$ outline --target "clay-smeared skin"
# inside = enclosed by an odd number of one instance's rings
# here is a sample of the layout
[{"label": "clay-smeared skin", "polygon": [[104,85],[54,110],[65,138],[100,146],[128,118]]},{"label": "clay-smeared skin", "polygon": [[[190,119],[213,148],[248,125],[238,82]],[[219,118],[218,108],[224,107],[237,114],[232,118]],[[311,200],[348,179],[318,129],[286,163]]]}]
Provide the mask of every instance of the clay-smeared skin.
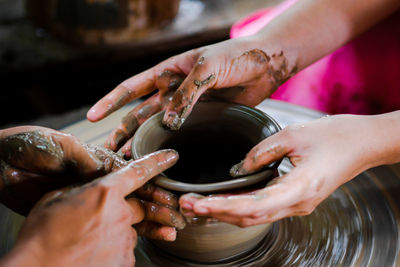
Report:
[{"label": "clay-smeared skin", "polygon": [[71,188],[65,188],[48,193],[35,205],[21,228],[18,241],[12,251],[0,262],[0,266],[134,266],[135,260],[133,251],[137,242],[137,234],[132,225],[136,227],[138,232],[142,234],[149,233],[155,237],[174,241],[176,234],[170,227],[157,227],[157,224],[142,221],[146,216],[140,201],[133,199],[126,199],[127,195],[141,187],[153,177],[173,165],[178,159],[178,153],[169,149],[151,154],[107,175],[82,186]]},{"label": "clay-smeared skin", "polygon": [[223,221],[245,227],[257,224],[272,222],[286,217],[307,215],[311,213],[319,203],[329,196],[334,190],[366,169],[383,164],[390,164],[400,161],[400,111],[382,115],[368,116],[341,115],[325,117],[318,120],[300,125],[292,125],[269,137],[253,148],[246,156],[244,160],[232,169],[232,175],[242,175],[254,172],[285,156],[289,158],[294,166],[290,173],[274,179],[264,188],[250,193],[200,197],[192,194],[184,195],[180,198],[180,205],[186,216],[211,216]]},{"label": "clay-smeared skin", "polygon": [[[129,138],[133,135],[137,128],[146,120],[154,114],[165,108],[171,97],[171,93],[177,89],[183,80],[182,76],[169,70],[165,70],[158,75],[155,84],[160,91],[154,95],[125,115],[120,124],[111,134],[107,140],[105,146],[115,151],[119,149],[123,144],[127,144],[122,150],[128,159],[130,157],[131,149],[130,142],[127,142]],[[117,102],[108,107],[106,114],[108,114],[115,110],[115,107],[119,107],[122,106],[126,99],[132,96],[132,92],[128,94],[127,93],[126,89],[123,94],[119,97]]]},{"label": "clay-smeared skin", "polygon": [[14,132],[0,139],[0,177],[2,181],[2,186],[0,192],[0,198],[3,204],[24,215],[26,215],[35,203],[47,192],[68,185],[89,181],[98,176],[104,173],[101,162],[92,154],[86,150],[82,144],[73,136],[42,127],[20,127],[7,130],[1,132]]},{"label": "clay-smeared skin", "polygon": [[[110,150],[97,146],[82,144],[73,136],[42,127],[22,127],[9,129],[1,132],[9,131],[11,135],[7,135],[0,139],[0,198],[3,204],[24,215],[28,213],[36,202],[46,193],[52,190],[59,189],[65,186],[76,185],[89,181],[104,174],[116,171],[130,164]],[[169,235],[176,231],[170,227],[181,229],[185,226],[183,217],[177,213],[178,201],[176,195],[150,184],[146,184],[137,189],[131,197],[140,198],[139,204],[145,214],[145,220],[149,219],[157,223],[157,229],[162,228],[161,224],[165,224],[164,231]],[[156,214],[152,213],[147,215],[146,208],[149,204],[164,211]],[[142,231],[146,236],[151,237]]]},{"label": "clay-smeared skin", "polygon": [[166,126],[174,130],[179,129],[189,115],[199,99],[217,99],[251,106],[255,106],[274,92],[279,85],[295,74],[298,68],[296,62],[290,62],[283,50],[264,51],[263,49],[254,47],[244,40],[235,39],[221,43],[192,50],[177,56],[170,58],[154,67],[125,81],[91,108],[87,115],[89,120],[97,121],[105,117],[113,111],[121,107],[126,103],[158,89],[157,94],[146,101],[125,116],[121,125],[119,125],[109,137],[106,146],[115,151],[125,144],[122,150],[128,158],[130,154],[130,138],[138,126],[155,113],[161,110],[166,110],[163,121]]}]

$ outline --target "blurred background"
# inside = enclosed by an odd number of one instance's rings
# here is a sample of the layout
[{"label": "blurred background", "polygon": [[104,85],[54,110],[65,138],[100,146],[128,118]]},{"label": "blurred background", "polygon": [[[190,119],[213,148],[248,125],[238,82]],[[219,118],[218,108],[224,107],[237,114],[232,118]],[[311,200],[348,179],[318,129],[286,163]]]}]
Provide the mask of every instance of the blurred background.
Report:
[{"label": "blurred background", "polygon": [[280,0],[96,0],[0,0],[0,61],[1,115],[0,128],[24,124],[34,124],[58,129],[84,118],[88,108],[125,79],[146,69],[169,57],[193,48],[221,41],[229,38],[229,31],[232,24],[257,9],[276,4]]}]

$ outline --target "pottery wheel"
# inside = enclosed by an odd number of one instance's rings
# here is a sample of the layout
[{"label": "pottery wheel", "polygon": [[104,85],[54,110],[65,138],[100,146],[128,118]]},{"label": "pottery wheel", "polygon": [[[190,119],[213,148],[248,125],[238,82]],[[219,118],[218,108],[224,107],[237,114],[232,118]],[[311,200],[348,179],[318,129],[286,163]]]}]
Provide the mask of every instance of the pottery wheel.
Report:
[{"label": "pottery wheel", "polygon": [[[147,240],[140,240],[135,252],[137,259],[137,266],[257,266],[393,266],[400,265],[399,255],[400,189],[400,164],[388,166],[383,166],[368,170],[335,191],[332,195],[319,205],[311,215],[284,219],[275,223],[267,236],[253,251],[227,262],[217,262],[209,265],[179,259],[157,250]],[[282,127],[295,123],[308,121],[323,116],[324,114],[301,107],[278,101],[266,100],[257,107],[261,110],[275,118]],[[93,124],[85,121],[79,122],[65,129],[82,140],[91,143],[102,143],[109,132],[116,126],[120,119],[129,109],[126,107],[101,123]],[[0,207],[0,220],[3,226],[0,232],[1,236],[0,251],[3,255],[11,247],[22,219],[4,207]],[[285,160],[280,167],[280,172],[289,172],[291,167]]]}]

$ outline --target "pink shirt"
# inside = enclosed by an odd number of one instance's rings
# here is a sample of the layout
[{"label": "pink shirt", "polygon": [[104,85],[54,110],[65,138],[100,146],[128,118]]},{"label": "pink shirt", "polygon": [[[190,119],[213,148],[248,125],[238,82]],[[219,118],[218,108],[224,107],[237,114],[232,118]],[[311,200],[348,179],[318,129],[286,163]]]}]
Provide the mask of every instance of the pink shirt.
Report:
[{"label": "pink shirt", "polygon": [[[377,114],[396,110],[400,110],[400,10],[390,17],[373,27],[367,32],[298,73],[278,88],[271,98],[286,101],[333,114],[343,113],[360,114]],[[231,38],[253,34],[262,28],[274,18],[297,0],[289,0],[275,8],[259,10],[248,17],[234,24],[231,30]]]}]

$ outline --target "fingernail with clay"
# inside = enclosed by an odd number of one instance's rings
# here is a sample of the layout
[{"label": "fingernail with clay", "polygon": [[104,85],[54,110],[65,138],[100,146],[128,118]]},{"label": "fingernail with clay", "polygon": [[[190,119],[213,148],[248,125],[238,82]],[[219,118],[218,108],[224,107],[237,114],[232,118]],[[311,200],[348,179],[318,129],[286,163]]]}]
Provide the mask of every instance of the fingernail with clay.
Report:
[{"label": "fingernail with clay", "polygon": [[177,235],[175,228],[173,231],[172,229],[166,237],[165,235],[164,241],[167,241],[172,242],[176,240],[176,233]]},{"label": "fingernail with clay", "polygon": [[245,175],[249,173],[247,170],[243,169],[244,161],[243,159],[241,162],[233,166],[232,167],[230,170],[230,175],[233,177],[237,177]]},{"label": "fingernail with clay", "polygon": [[179,130],[183,123],[184,123],[185,119],[180,117],[178,114],[174,113],[169,113],[163,121],[163,124],[167,127],[172,130]]}]

